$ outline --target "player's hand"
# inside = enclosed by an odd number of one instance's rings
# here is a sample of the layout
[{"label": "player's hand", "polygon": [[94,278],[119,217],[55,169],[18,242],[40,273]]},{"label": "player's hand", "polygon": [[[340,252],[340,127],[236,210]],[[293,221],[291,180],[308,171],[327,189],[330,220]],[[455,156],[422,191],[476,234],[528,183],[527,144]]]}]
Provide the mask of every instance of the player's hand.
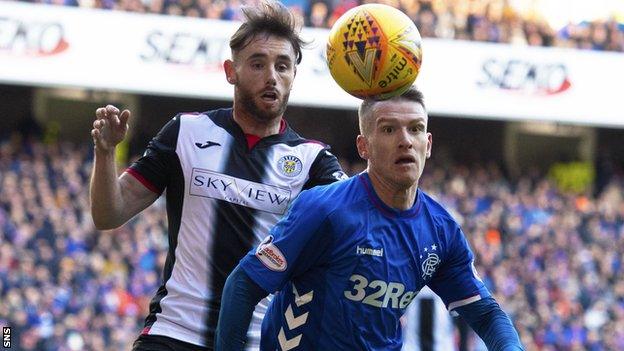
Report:
[{"label": "player's hand", "polygon": [[128,120],[131,115],[130,111],[127,109],[120,113],[119,109],[112,105],[96,109],[96,119],[93,124],[93,128],[91,131],[91,135],[94,141],[96,148],[105,151],[111,151],[124,139],[128,129]]}]

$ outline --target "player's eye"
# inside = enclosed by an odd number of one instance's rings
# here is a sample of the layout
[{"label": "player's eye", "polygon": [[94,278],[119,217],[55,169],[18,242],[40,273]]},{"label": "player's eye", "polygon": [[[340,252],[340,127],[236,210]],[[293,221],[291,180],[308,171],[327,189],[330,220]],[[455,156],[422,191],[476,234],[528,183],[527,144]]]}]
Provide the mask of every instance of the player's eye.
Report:
[{"label": "player's eye", "polygon": [[276,71],[283,72],[287,71],[290,67],[289,65],[285,64],[278,64],[276,69],[278,70]]},{"label": "player's eye", "polygon": [[383,126],[382,125],[381,130],[383,133],[388,133],[386,134],[392,133],[394,129],[392,128],[394,127],[388,126]]},{"label": "player's eye", "polygon": [[419,124],[419,125],[411,127],[410,130],[411,132],[416,133],[420,132],[424,130],[424,126]]}]

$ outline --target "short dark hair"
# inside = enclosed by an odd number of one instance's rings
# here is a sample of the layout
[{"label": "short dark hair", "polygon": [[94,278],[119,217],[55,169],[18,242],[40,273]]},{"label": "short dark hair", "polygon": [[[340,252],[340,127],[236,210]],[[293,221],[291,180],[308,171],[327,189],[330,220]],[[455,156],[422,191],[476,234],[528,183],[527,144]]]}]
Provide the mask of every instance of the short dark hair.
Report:
[{"label": "short dark hair", "polygon": [[361,134],[365,134],[365,128],[367,132],[369,130],[365,127],[368,127],[369,123],[368,119],[374,106],[378,103],[385,101],[409,101],[417,103],[422,106],[426,109],[424,101],[424,96],[422,92],[415,87],[417,86],[411,86],[410,88],[400,95],[391,98],[386,100],[364,99],[361,104],[358,111],[359,126]]},{"label": "short dark hair", "polygon": [[286,39],[291,43],[295,53],[296,64],[300,64],[302,57],[302,48],[307,44],[299,35],[302,22],[295,14],[278,1],[270,0],[264,0],[255,6],[246,6],[242,8],[242,12],[245,18],[244,22],[230,38],[230,47],[233,53],[235,53],[245,48],[254,37],[259,34],[271,35]]}]

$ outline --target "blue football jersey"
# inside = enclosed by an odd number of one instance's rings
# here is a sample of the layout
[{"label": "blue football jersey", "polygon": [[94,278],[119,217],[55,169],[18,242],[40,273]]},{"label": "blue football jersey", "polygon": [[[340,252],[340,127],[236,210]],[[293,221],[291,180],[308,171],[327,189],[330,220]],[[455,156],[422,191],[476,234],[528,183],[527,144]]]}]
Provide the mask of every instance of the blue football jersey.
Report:
[{"label": "blue football jersey", "polygon": [[305,191],[295,200],[284,218],[272,229],[270,234],[259,246],[244,257],[240,265],[254,281],[268,292],[275,292],[275,296],[263,321],[261,343],[261,350],[400,350],[402,343],[400,319],[409,304],[422,287],[427,285],[442,298],[449,310],[491,295],[473,269],[473,255],[459,226],[443,207],[419,189],[414,206],[402,212],[385,205],[375,193],[367,173],[363,173],[350,179]]}]

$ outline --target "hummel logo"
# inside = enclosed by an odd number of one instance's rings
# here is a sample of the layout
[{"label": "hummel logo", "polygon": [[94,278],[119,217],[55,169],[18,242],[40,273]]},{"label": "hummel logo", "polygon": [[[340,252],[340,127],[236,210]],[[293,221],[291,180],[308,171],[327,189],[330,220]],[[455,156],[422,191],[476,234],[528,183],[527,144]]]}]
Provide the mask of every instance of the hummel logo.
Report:
[{"label": "hummel logo", "polygon": [[198,148],[203,149],[214,146],[221,146],[221,144],[215,142],[209,141],[207,141],[207,142],[203,144],[198,142],[199,143],[195,143],[195,144]]},{"label": "hummel logo", "polygon": [[362,247],[358,246],[356,246],[356,253],[359,255],[368,255],[380,257],[383,257],[383,248],[378,249]]}]

